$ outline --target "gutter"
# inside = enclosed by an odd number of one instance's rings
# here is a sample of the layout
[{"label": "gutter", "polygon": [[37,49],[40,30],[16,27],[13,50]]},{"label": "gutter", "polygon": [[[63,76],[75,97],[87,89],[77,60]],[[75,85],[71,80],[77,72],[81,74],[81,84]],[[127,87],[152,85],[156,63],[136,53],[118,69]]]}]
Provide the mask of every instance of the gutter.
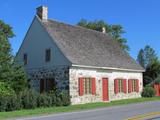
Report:
[{"label": "gutter", "polygon": [[108,67],[102,67],[92,66],[80,65],[72,64],[73,67],[77,67],[86,68],[99,69],[112,70],[124,71],[137,72],[145,72],[145,70],[141,70],[129,69],[118,68]]}]

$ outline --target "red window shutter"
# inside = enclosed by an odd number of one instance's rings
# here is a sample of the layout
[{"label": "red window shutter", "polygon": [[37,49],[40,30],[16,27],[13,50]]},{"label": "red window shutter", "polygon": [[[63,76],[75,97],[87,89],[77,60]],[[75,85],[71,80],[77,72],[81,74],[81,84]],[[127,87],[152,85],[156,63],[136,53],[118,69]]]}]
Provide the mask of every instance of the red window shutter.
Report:
[{"label": "red window shutter", "polygon": [[128,93],[131,93],[132,91],[132,80],[130,78],[128,81]]},{"label": "red window shutter", "polygon": [[127,89],[126,80],[125,78],[123,81],[123,92],[126,93],[127,93]]},{"label": "red window shutter", "polygon": [[114,81],[114,88],[115,94],[118,94],[118,88],[119,90],[118,85],[118,80],[116,78]]},{"label": "red window shutter", "polygon": [[95,95],[96,93],[96,82],[95,78],[92,78],[92,84],[91,82],[92,86],[91,88],[92,90],[92,95]]},{"label": "red window shutter", "polygon": [[139,92],[139,80],[136,80],[136,92]]},{"label": "red window shutter", "polygon": [[84,92],[84,78],[79,78],[79,96],[83,96]]}]

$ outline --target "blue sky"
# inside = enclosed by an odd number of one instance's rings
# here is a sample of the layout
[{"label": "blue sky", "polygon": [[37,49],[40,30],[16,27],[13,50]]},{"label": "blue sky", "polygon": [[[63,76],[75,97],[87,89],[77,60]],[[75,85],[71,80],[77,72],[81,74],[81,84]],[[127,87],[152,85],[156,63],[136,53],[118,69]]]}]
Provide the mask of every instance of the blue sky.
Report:
[{"label": "blue sky", "polygon": [[35,10],[38,6],[43,5],[48,6],[49,10],[49,17],[57,20],[71,24],[75,24],[82,18],[89,20],[98,20],[100,19],[105,21],[110,24],[121,24],[124,28],[127,33],[123,36],[128,39],[128,44],[131,48],[130,53],[132,57],[136,58],[138,52],[140,48],[144,48],[147,44],[154,48],[160,57],[160,1],[158,0],[0,0],[0,19],[4,20],[7,23],[11,25],[16,36],[10,40],[13,50],[14,55],[18,50],[29,27],[35,14]]}]

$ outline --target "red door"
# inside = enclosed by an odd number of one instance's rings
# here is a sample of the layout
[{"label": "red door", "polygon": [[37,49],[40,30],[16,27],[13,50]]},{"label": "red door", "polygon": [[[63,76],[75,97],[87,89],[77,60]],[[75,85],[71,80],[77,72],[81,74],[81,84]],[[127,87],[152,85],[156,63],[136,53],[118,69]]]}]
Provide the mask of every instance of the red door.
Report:
[{"label": "red door", "polygon": [[102,78],[102,91],[103,101],[108,101],[109,100],[108,89],[108,78]]}]

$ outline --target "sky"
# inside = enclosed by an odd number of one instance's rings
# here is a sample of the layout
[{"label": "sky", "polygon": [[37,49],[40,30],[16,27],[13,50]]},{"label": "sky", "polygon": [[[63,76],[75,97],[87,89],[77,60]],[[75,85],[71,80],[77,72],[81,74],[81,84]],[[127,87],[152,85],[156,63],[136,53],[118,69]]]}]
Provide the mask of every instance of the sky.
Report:
[{"label": "sky", "polygon": [[160,0],[0,0],[0,19],[6,23],[13,27],[13,30],[15,34],[15,38],[10,39],[11,46],[12,44],[13,54],[15,54],[18,50],[31,23],[36,12],[36,8],[42,5],[48,6],[49,13],[49,17],[56,20],[74,25],[81,19],[83,18],[90,21],[97,20],[103,20],[109,24],[121,24],[126,32],[123,36],[128,40],[128,44],[130,48],[130,55],[136,59],[139,50],[145,46],[145,45],[149,45],[154,48],[158,56],[160,56]]}]

